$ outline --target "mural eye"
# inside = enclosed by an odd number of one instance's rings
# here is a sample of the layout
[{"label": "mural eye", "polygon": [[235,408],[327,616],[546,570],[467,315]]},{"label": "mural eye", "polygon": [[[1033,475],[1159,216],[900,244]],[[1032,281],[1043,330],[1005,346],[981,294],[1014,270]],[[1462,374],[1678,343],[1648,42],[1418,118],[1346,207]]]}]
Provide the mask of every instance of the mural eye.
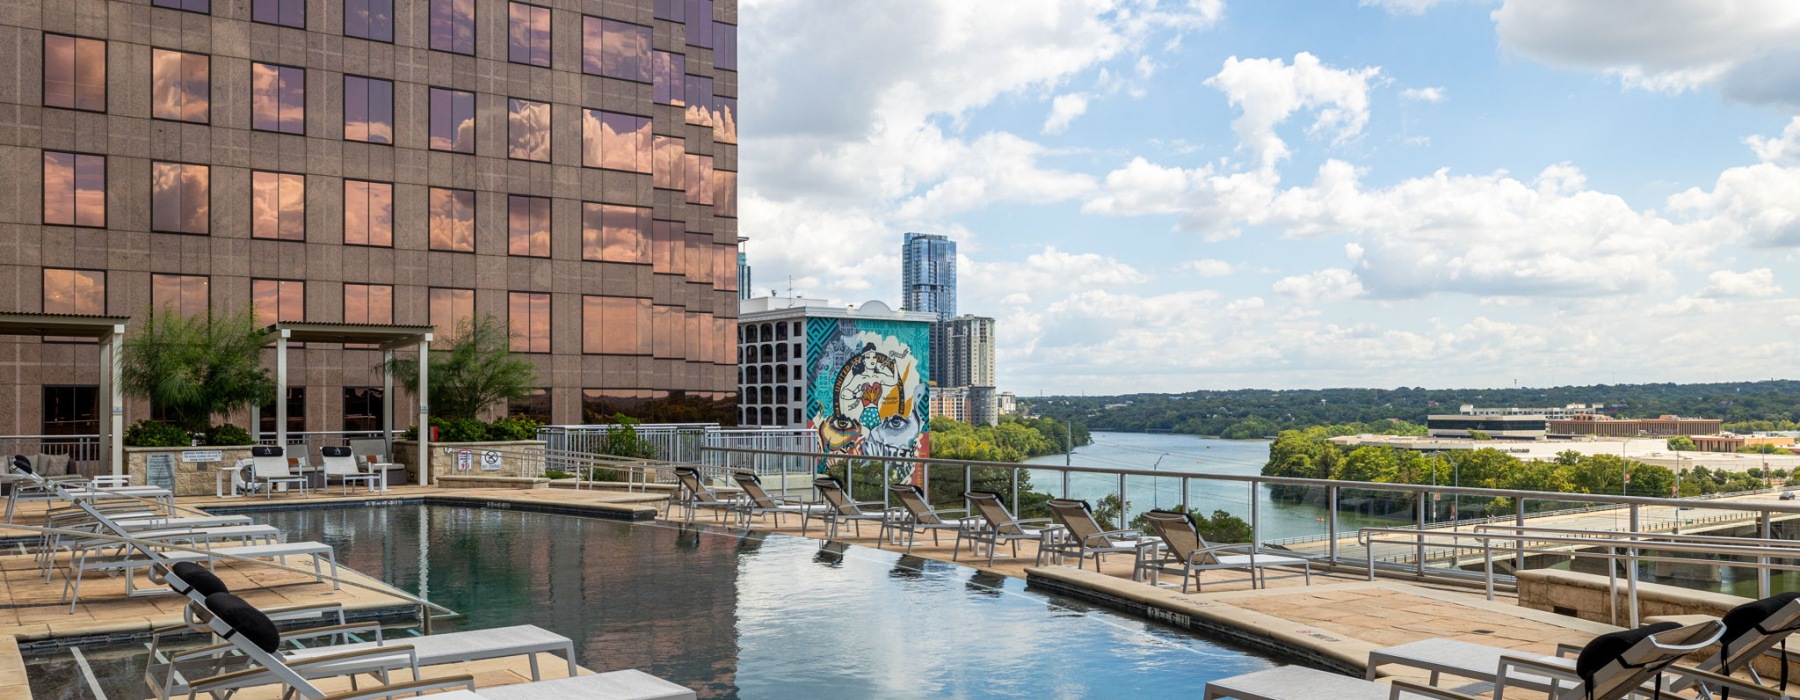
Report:
[{"label": "mural eye", "polygon": [[906,428],[910,422],[905,418],[898,415],[889,417],[885,422],[885,426],[889,429],[894,430],[900,430]]}]

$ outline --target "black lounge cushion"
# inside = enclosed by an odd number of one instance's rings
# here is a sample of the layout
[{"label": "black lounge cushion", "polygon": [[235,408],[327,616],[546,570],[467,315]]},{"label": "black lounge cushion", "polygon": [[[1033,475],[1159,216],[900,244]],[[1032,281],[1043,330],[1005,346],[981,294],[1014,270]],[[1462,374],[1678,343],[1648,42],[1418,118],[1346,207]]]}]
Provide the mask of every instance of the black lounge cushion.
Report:
[{"label": "black lounge cushion", "polygon": [[21,455],[15,455],[12,460],[12,467],[21,472],[29,474],[34,473],[31,463],[27,458]]},{"label": "black lounge cushion", "polygon": [[278,629],[269,617],[242,599],[228,592],[210,594],[205,600],[205,605],[213,615],[231,627],[234,632],[264,651],[275,654],[279,647],[280,637]]},{"label": "black lounge cushion", "polygon": [[1592,695],[1595,674],[1612,662],[1619,661],[1623,664],[1621,657],[1627,650],[1651,635],[1680,628],[1680,624],[1673,622],[1661,622],[1632,629],[1598,635],[1582,648],[1576,660],[1576,674],[1582,679],[1589,695]]},{"label": "black lounge cushion", "polygon": [[[1777,612],[1790,603],[1800,598],[1800,592],[1788,592],[1740,605],[1727,612],[1721,619],[1725,629],[1720,639],[1721,656],[1724,660],[1723,672],[1730,673],[1740,669],[1731,667],[1729,657],[1722,650],[1729,650],[1732,644],[1747,633],[1757,631],[1764,635],[1779,636],[1782,658],[1786,657],[1787,636],[1800,630],[1800,626],[1773,628],[1765,627],[1764,623]],[[1784,663],[1780,665],[1779,687],[1786,687],[1788,679],[1788,664]],[[1746,657],[1739,662],[1746,662],[1751,659]]]},{"label": "black lounge cushion", "polygon": [[192,562],[179,562],[172,567],[172,573],[188,586],[187,590],[175,589],[177,593],[185,595],[190,591],[196,591],[200,593],[203,599],[215,593],[228,593],[229,589],[214,573],[203,566]]},{"label": "black lounge cushion", "polygon": [[353,455],[351,448],[344,446],[326,446],[321,448],[321,452],[322,456],[331,457],[348,457]]},{"label": "black lounge cushion", "polygon": [[283,456],[283,451],[279,446],[262,445],[252,446],[251,453],[253,457],[278,457]]}]

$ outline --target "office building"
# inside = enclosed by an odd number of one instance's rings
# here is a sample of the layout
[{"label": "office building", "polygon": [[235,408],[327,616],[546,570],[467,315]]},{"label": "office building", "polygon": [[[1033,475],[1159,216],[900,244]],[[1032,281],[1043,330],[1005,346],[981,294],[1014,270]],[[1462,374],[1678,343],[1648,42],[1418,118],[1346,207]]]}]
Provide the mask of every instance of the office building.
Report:
[{"label": "office building", "polygon": [[[938,318],[931,331],[931,346],[935,356],[943,357],[946,353],[943,323],[956,315],[956,243],[943,235],[908,232],[903,235],[902,308],[907,311],[931,313]],[[949,385],[947,375],[941,373],[946,369],[940,366],[930,378],[942,385]]]},{"label": "office building", "polygon": [[[514,407],[562,424],[587,422],[620,412],[649,419],[735,419],[735,319],[737,312],[737,0],[541,0],[86,0],[19,4],[0,14],[10,70],[0,82],[0,163],[12,183],[0,205],[0,310],[144,318],[152,308],[189,315],[253,305],[262,322],[435,325],[438,349],[471,316],[490,315],[511,329],[513,348],[536,362],[542,389]],[[97,346],[35,338],[0,338],[0,430],[14,434],[94,432]],[[290,428],[319,431],[364,430],[380,424],[378,351],[312,342],[291,354]],[[127,402],[126,421],[149,417],[148,407]]]},{"label": "office building", "polygon": [[749,239],[743,237],[738,237],[739,247],[737,253],[737,285],[740,301],[751,298],[752,294],[752,272],[747,260],[747,255],[741,245]]},{"label": "office building", "polygon": [[989,425],[997,423],[1000,414],[995,386],[995,321],[991,318],[963,314],[944,323],[945,353],[939,363],[945,367],[946,386],[967,388],[968,392],[968,405],[966,421]]},{"label": "office building", "polygon": [[833,306],[822,300],[762,296],[743,302],[739,318],[740,425],[807,429],[817,436],[820,448],[835,453],[892,456],[927,456],[930,405],[929,372],[931,365],[929,338],[935,315],[894,310],[878,300],[851,307]]},{"label": "office building", "polygon": [[970,422],[969,410],[970,394],[970,387],[932,387],[930,397],[931,414],[932,418],[945,417],[961,422]]}]

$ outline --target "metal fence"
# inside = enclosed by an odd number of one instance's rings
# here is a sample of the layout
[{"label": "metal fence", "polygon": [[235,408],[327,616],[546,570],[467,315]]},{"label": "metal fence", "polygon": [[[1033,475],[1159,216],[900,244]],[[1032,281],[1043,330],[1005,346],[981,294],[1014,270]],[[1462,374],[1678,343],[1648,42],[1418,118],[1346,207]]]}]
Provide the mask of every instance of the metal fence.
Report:
[{"label": "metal fence", "polygon": [[68,456],[70,472],[90,477],[103,473],[110,473],[110,468],[103,468],[100,462],[100,445],[98,434],[81,434],[77,435],[16,435],[0,436],[0,455],[19,455],[30,456],[39,454]]}]

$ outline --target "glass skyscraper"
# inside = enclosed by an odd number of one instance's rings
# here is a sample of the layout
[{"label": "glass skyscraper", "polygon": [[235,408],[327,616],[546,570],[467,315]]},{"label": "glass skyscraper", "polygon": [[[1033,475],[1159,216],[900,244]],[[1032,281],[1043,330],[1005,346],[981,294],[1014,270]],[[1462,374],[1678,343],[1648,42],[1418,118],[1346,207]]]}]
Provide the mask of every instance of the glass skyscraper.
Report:
[{"label": "glass skyscraper", "polygon": [[[903,253],[902,301],[904,310],[935,313],[939,321],[933,324],[931,332],[932,358],[944,358],[944,322],[956,316],[956,244],[945,235],[908,232],[904,234]],[[946,364],[938,360],[930,366],[931,379],[943,386],[946,380]]]}]

